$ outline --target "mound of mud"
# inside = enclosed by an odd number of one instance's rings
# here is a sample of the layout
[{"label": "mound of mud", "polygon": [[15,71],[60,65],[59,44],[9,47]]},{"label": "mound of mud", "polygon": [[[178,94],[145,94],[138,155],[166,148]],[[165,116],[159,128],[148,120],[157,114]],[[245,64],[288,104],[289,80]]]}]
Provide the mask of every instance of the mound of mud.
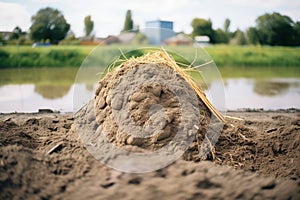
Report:
[{"label": "mound of mud", "polygon": [[[175,63],[168,54],[161,51],[156,51],[137,58],[130,58],[112,70],[108,70],[105,76],[99,81],[94,98],[75,114],[76,130],[87,149],[96,159],[114,168],[122,171],[139,173],[153,171],[169,165],[184,154],[185,160],[207,159],[208,152],[214,157],[213,148],[218,139],[223,127],[223,117],[210,103],[203,92],[186,72]],[[197,143],[191,147],[192,142]]]},{"label": "mound of mud", "polygon": [[175,135],[180,132],[184,132],[183,138],[178,138],[178,140],[184,141],[186,137],[195,133],[199,135],[204,135],[209,123],[211,113],[198,97],[190,86],[177,72],[168,66],[160,64],[141,64],[134,66],[128,65],[124,65],[118,70],[108,73],[99,83],[96,93],[94,108],[97,121],[102,128],[102,133],[106,134],[107,139],[117,145],[123,147],[128,145],[150,150],[157,150],[164,146],[174,139]]}]

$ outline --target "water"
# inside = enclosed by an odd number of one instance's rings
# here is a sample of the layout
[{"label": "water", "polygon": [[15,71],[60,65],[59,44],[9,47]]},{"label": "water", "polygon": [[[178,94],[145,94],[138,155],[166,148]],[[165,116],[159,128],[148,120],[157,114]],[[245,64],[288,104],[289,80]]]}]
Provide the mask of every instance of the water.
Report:
[{"label": "water", "polygon": [[[73,84],[78,70],[75,68],[44,68],[40,69],[0,69],[0,112],[35,112],[41,108],[45,108],[63,112],[73,112],[73,98],[74,88],[80,88],[87,95],[91,95],[94,87],[93,83],[86,84],[82,83]],[[227,109],[232,110],[245,108],[264,109],[277,109],[300,108],[300,68],[277,68],[225,67],[227,68],[219,68],[223,78],[225,95],[225,104]],[[211,82],[208,87],[214,87],[215,82]]]}]

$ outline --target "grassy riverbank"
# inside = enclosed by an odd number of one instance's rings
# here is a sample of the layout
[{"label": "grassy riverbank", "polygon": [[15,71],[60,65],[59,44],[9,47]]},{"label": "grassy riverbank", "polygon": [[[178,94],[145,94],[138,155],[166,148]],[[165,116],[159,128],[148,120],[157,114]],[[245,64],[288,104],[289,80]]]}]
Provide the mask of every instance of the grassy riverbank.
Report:
[{"label": "grassy riverbank", "polygon": [[[0,68],[27,67],[40,67],[44,66],[51,67],[70,66],[75,67],[79,67],[87,56],[91,53],[95,46],[61,46],[41,47],[33,48],[29,46],[5,46],[0,48]],[[218,45],[206,47],[205,49],[218,66],[257,66],[300,66],[300,48],[286,47],[274,47],[252,46],[235,46]],[[116,45],[109,46],[103,46],[97,49],[97,63],[101,65],[109,63],[117,56],[120,55],[120,49],[125,52],[131,49],[139,48],[142,46]],[[194,48],[189,46],[179,46],[177,47],[171,47],[168,49],[173,50],[189,60],[191,60],[195,54]]]}]

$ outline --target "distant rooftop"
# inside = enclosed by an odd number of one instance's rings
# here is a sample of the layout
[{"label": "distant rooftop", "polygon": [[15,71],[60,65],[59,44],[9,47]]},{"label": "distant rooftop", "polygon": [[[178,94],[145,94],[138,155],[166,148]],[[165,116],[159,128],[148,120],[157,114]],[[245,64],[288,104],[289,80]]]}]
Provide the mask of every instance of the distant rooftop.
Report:
[{"label": "distant rooftop", "polygon": [[146,21],[146,28],[163,28],[173,30],[173,21],[159,20],[153,20],[151,21]]}]

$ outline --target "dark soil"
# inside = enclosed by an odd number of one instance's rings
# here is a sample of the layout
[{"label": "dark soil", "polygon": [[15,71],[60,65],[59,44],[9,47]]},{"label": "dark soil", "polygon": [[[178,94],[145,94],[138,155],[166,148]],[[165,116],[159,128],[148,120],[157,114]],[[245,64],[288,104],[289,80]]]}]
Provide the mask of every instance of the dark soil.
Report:
[{"label": "dark soil", "polygon": [[[120,172],[103,165],[93,158],[82,144],[77,134],[70,130],[74,120],[72,114],[0,114],[0,199],[300,199],[300,159],[299,155],[300,149],[300,110],[287,110],[282,111],[266,112],[261,111],[253,112],[229,112],[228,115],[245,119],[241,121],[232,121],[224,126],[224,130],[215,148],[215,152],[208,157],[211,161],[198,161],[196,156],[179,160],[167,167],[154,172],[141,174],[132,174]],[[189,153],[197,155],[198,149],[193,143]]]}]

